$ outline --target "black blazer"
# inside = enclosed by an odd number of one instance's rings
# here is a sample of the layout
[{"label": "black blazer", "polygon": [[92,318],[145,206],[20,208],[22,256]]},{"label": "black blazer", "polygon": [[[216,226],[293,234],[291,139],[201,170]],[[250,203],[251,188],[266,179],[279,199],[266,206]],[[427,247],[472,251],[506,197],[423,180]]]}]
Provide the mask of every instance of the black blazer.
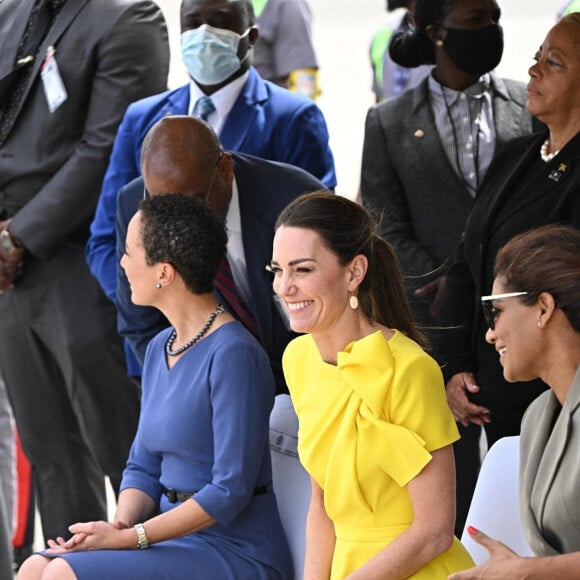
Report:
[{"label": "black blazer", "polygon": [[[232,152],[234,174],[238,189],[244,248],[249,285],[253,301],[252,306],[260,334],[260,341],[267,351],[276,380],[277,393],[287,392],[281,365],[282,354],[289,341],[296,336],[287,326],[281,314],[272,289],[273,277],[264,267],[271,261],[275,222],[282,209],[295,198],[304,193],[326,189],[321,182],[302,169],[286,164],[263,160],[253,156]],[[160,312],[154,308],[137,306],[131,302],[131,291],[125,274],[120,265],[117,269],[117,291],[118,325],[120,334],[126,338],[142,365],[147,346],[152,337],[168,326],[168,322]],[[120,191],[117,201],[116,228],[118,261],[122,256],[128,223],[137,210],[138,204],[143,195],[143,180],[140,176]]]},{"label": "black blazer", "polygon": [[467,222],[464,240],[447,275],[447,281],[440,321],[445,326],[457,325],[458,328],[446,330],[441,341],[441,350],[438,354],[446,380],[459,371],[474,371],[481,390],[477,395],[469,395],[472,400],[488,407],[497,415],[509,408],[519,407],[523,408],[546,387],[541,381],[526,384],[505,382],[495,349],[485,342],[486,325],[481,312],[480,296],[491,293],[495,257],[500,248],[517,234],[542,225],[553,223],[565,223],[580,228],[580,134],[576,135],[562,150],[558,156],[544,165],[540,159],[540,148],[548,134],[542,133],[514,140],[506,151],[491,166],[482,191]]}]

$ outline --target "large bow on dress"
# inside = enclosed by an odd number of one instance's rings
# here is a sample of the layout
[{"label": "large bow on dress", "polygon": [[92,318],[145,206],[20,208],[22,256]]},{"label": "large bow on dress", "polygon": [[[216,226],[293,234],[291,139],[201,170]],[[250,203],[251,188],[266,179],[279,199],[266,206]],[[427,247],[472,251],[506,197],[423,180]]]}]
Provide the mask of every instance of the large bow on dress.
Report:
[{"label": "large bow on dress", "polygon": [[[341,381],[349,390],[346,410],[330,455],[325,489],[329,491],[328,496],[334,496],[334,492],[341,494],[349,494],[350,501],[363,504],[372,512],[375,501],[372,483],[368,481],[369,476],[376,479],[376,466],[402,487],[415,477],[431,459],[431,455],[425,448],[425,442],[419,435],[402,425],[392,423],[389,414],[389,403],[394,385],[395,361],[384,335],[380,331],[362,340],[352,343],[342,352],[338,353],[337,365]],[[353,480],[339,475],[349,462],[355,467],[357,477]],[[337,488],[330,493],[329,487]]]}]

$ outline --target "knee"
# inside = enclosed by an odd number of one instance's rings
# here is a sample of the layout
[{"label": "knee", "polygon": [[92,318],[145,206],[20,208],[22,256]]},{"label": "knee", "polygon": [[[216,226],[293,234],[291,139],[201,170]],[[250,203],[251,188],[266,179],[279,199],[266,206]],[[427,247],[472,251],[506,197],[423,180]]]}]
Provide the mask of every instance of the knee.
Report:
[{"label": "knee", "polygon": [[67,561],[62,558],[55,558],[50,561],[43,574],[40,580],[76,580],[76,576]]},{"label": "knee", "polygon": [[76,580],[76,576],[67,562],[61,558],[57,558],[51,559],[41,555],[37,554],[27,559],[21,566],[17,576],[17,580]]},{"label": "knee", "polygon": [[17,580],[31,580],[40,579],[44,571],[50,562],[50,559],[47,558],[38,554],[35,554],[26,559],[22,564],[19,569],[17,577]]}]

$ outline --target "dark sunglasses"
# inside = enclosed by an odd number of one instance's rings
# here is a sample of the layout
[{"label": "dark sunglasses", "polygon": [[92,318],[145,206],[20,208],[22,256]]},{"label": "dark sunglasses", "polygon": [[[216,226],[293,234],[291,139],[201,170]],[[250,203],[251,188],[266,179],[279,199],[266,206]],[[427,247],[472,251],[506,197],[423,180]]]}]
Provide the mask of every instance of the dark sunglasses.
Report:
[{"label": "dark sunglasses", "polygon": [[494,303],[509,298],[522,296],[528,294],[528,292],[515,292],[491,295],[483,296],[481,298],[481,303],[483,314],[488,326],[491,330],[495,330],[495,325],[500,311],[495,307]]}]

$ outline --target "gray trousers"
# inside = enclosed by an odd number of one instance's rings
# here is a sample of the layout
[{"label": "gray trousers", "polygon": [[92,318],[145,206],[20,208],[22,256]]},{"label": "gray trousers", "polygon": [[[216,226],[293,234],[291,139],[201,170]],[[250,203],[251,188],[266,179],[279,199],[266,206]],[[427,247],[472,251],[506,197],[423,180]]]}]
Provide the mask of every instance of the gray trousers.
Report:
[{"label": "gray trousers", "polygon": [[12,412],[4,382],[0,375],[0,482],[1,484],[0,489],[4,502],[3,519],[6,525],[7,533],[11,536],[13,523],[15,488],[15,445],[13,427],[13,419]]}]

